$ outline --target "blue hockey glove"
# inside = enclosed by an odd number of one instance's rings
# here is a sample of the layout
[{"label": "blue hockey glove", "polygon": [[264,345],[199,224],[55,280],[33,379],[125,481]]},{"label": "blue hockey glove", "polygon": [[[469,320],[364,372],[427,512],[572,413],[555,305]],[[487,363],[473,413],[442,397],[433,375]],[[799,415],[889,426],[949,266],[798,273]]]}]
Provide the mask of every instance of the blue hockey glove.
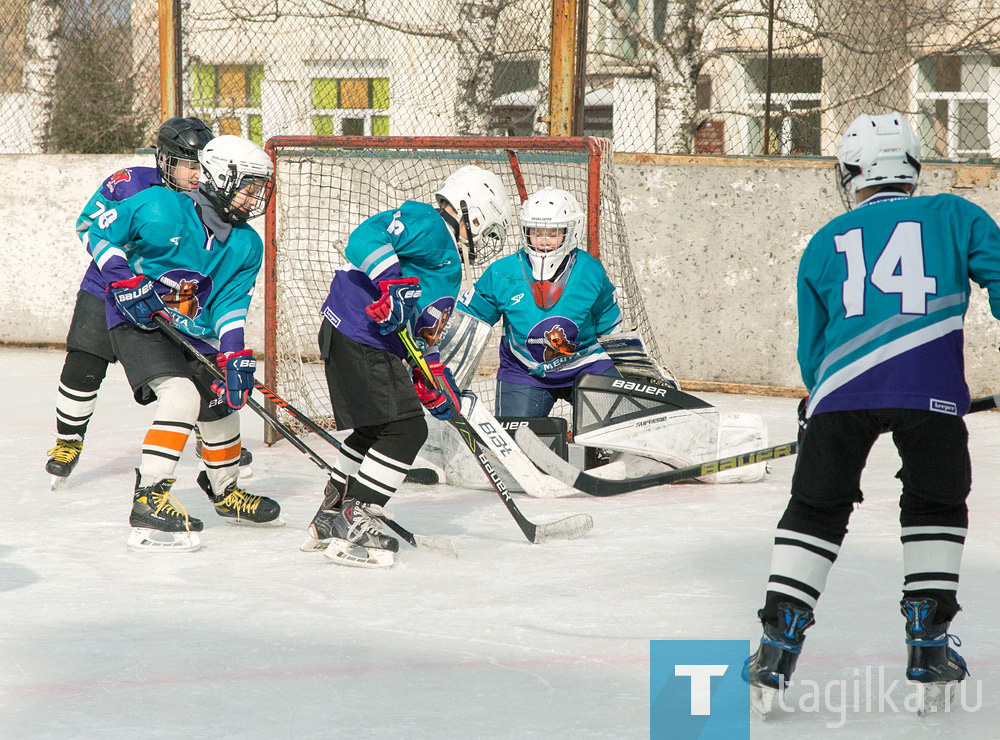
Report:
[{"label": "blue hockey glove", "polygon": [[421,403],[437,418],[443,421],[450,420],[454,415],[462,413],[459,397],[461,393],[449,368],[439,362],[429,362],[428,367],[433,377],[430,383],[419,368],[414,368],[412,372],[414,388]]},{"label": "blue hockey glove", "polygon": [[245,349],[239,352],[219,353],[216,357],[216,363],[225,375],[225,384],[218,381],[213,385],[213,389],[220,394],[225,393],[226,402],[233,410],[243,408],[254,386],[254,375],[256,363],[251,350]]},{"label": "blue hockey glove", "polygon": [[161,297],[156,293],[154,283],[144,275],[139,275],[128,279],[113,282],[109,285],[108,290],[121,314],[131,323],[141,329],[151,331],[157,328],[151,318],[158,313],[169,319],[167,309]]},{"label": "blue hockey glove", "polygon": [[407,277],[398,279],[378,281],[377,285],[382,294],[378,300],[365,308],[366,312],[378,325],[380,334],[385,335],[395,333],[405,326],[413,313],[417,311],[417,302],[421,294],[421,289],[418,277]]}]

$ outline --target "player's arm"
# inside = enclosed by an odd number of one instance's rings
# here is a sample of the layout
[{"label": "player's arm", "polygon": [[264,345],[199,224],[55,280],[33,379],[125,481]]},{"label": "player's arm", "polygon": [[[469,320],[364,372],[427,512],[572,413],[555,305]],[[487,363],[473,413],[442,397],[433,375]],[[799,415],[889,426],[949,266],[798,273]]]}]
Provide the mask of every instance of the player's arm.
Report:
[{"label": "player's arm", "polygon": [[805,256],[800,266],[797,283],[798,323],[798,341],[797,354],[801,375],[807,391],[811,391],[815,386],[817,379],[817,373],[825,353],[824,331],[827,324],[827,315],[826,310],[815,289],[804,273],[806,262]]},{"label": "player's arm", "polygon": [[366,313],[378,326],[380,334],[386,335],[394,333],[411,322],[416,311],[421,292],[419,280],[415,277],[403,277],[396,246],[405,229],[401,220],[401,215],[397,210],[386,225],[386,217],[373,217],[359,226],[350,236],[345,252],[349,261],[365,273],[379,295],[366,309]]},{"label": "player's arm", "polygon": [[496,290],[496,272],[494,268],[497,263],[492,263],[476,281],[473,286],[464,292],[459,298],[456,309],[492,326],[500,320],[503,313],[501,305],[502,301]]},{"label": "player's arm", "polygon": [[601,266],[601,276],[602,280],[599,293],[594,303],[592,314],[594,318],[595,331],[598,337],[604,336],[619,331],[622,320],[622,314],[617,298],[617,291]]},{"label": "player's arm", "polygon": [[969,274],[977,284],[988,291],[991,313],[995,318],[1000,319],[1000,228],[986,211],[970,203],[971,222],[969,234],[968,258]]}]

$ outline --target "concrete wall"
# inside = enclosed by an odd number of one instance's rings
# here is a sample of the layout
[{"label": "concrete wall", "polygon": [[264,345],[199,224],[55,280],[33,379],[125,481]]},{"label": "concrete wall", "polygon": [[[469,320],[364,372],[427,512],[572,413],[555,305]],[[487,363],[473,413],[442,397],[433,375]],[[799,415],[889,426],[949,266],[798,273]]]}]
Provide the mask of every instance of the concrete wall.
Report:
[{"label": "concrete wall", "polygon": [[[665,363],[680,379],[801,387],[795,355],[796,337],[795,276],[799,257],[813,232],[842,210],[829,160],[782,160],[703,158],[618,154],[618,182],[637,276]],[[79,211],[104,177],[121,166],[152,161],[149,156],[73,155],[0,155],[0,271],[7,287],[0,291],[0,342],[63,342],[78,285],[88,259],[72,231]],[[974,396],[992,392],[1000,387],[1000,326],[990,315],[983,291],[974,285],[967,326],[967,371]],[[952,191],[979,204],[1000,217],[1000,186],[987,166],[925,166],[920,186],[923,194]],[[248,321],[248,343],[258,351],[263,346],[261,289]]]}]

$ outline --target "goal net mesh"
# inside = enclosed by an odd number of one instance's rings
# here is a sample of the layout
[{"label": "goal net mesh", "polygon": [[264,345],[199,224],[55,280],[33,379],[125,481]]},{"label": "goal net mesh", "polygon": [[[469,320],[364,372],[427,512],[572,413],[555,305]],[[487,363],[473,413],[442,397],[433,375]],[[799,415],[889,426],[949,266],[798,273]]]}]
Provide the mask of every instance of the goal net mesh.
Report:
[{"label": "goal net mesh", "polygon": [[[652,356],[659,359],[629,257],[626,231],[614,178],[611,142],[592,138],[454,138],[275,137],[267,143],[276,167],[276,192],[266,218],[265,303],[265,383],[281,396],[322,425],[334,428],[323,364],[318,354],[317,337],[322,318],[320,312],[335,270],[346,262],[344,250],[351,231],[369,217],[410,200],[433,203],[433,194],[454,170],[473,163],[499,175],[515,203],[514,217],[501,257],[520,248],[519,208],[515,204],[547,184],[572,192],[588,216],[584,248],[600,259],[617,290],[625,330],[638,330]],[[492,410],[500,333],[498,322],[471,387]],[[487,264],[466,266],[466,288],[483,272]]]}]

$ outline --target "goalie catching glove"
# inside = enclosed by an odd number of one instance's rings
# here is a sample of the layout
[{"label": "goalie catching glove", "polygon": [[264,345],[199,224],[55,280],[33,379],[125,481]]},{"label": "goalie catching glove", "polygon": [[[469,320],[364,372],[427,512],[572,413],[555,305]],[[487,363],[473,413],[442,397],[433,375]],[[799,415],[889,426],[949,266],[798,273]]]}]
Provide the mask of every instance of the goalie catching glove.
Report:
[{"label": "goalie catching glove", "polygon": [[212,387],[214,391],[220,395],[225,394],[225,399],[230,408],[235,410],[244,407],[254,386],[254,376],[256,363],[251,350],[245,349],[238,352],[219,352],[216,357],[216,363],[225,376],[225,383],[216,380]]},{"label": "goalie catching glove", "polygon": [[421,295],[421,289],[418,277],[406,277],[398,279],[382,280],[375,284],[381,292],[381,297],[365,309],[370,318],[376,322],[380,334],[385,335],[396,333],[407,324],[412,314],[417,311],[417,302]]},{"label": "goalie catching glove", "polygon": [[438,419],[442,421],[449,421],[454,415],[462,413],[459,399],[460,391],[449,368],[439,362],[429,362],[428,367],[433,377],[428,381],[419,367],[415,367],[412,372],[413,384],[420,402]]},{"label": "goalie catching glove", "polygon": [[139,275],[128,279],[113,282],[109,285],[108,290],[118,310],[131,323],[142,330],[151,331],[157,328],[151,318],[158,313],[169,319],[167,308],[162,299],[156,292],[154,283],[145,275]]}]

